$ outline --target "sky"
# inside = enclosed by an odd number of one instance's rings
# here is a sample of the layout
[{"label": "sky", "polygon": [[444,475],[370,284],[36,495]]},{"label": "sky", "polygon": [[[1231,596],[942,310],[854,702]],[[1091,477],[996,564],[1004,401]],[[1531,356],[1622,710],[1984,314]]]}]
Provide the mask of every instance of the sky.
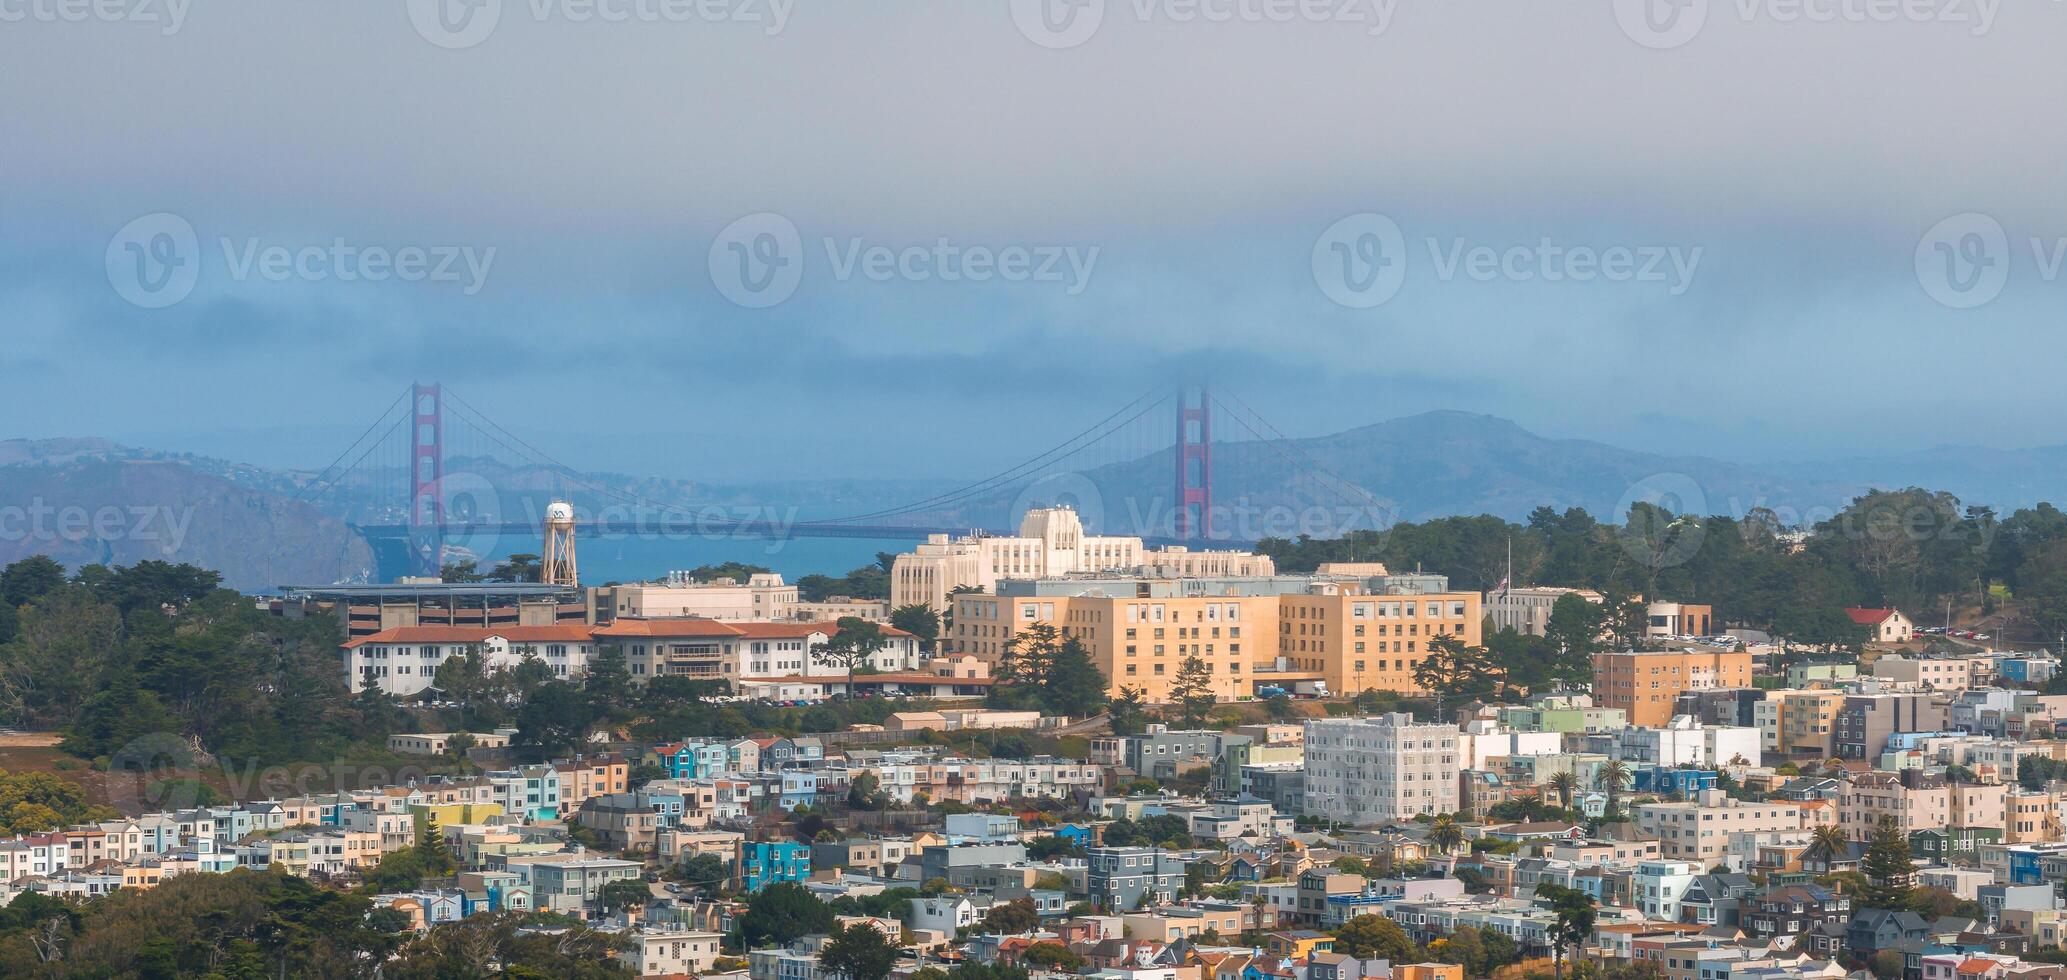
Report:
[{"label": "sky", "polygon": [[1234,392],[1289,434],[1318,434],[1437,408],[1499,414],[1542,434],[1748,461],[1812,459],[1967,443],[2008,447],[2067,443],[2059,336],[2067,303],[2066,4],[1954,0],[1575,0],[1553,3],[1380,0],[355,0],[0,0],[0,378],[0,438],[91,435],[272,465],[323,466],[412,381],[441,381],[530,442],[576,466],[714,480],[965,475],[1037,452],[1157,385],[1197,379]]}]

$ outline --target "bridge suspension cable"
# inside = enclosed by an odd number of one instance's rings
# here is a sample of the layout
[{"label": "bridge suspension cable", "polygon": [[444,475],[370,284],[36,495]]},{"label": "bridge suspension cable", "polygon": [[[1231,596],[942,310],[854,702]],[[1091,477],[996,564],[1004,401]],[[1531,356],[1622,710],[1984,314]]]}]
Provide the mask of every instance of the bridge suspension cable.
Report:
[{"label": "bridge suspension cable", "polygon": [[[1159,387],[1151,389],[1123,407],[1040,455],[979,481],[926,499],[879,511],[831,519],[825,523],[849,523],[903,516],[929,509],[950,506],[997,490],[1043,467],[1071,459],[1158,407],[1173,395],[1168,389]],[[1128,417],[1113,424],[1123,414]]]}]

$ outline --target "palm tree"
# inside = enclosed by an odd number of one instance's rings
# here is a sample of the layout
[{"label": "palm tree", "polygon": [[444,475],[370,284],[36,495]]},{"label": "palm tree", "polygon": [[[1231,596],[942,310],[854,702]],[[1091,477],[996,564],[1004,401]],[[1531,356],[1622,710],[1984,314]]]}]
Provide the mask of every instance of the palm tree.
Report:
[{"label": "palm tree", "polygon": [[1452,853],[1456,847],[1462,844],[1464,837],[1462,832],[1451,815],[1444,814],[1437,817],[1432,824],[1427,834],[1428,842],[1446,855]]},{"label": "palm tree", "polygon": [[1849,842],[1842,829],[1835,825],[1823,825],[1812,830],[1810,852],[1821,852],[1828,860],[1844,853]]},{"label": "palm tree", "polygon": [[1616,811],[1620,793],[1630,778],[1630,771],[1627,765],[1619,760],[1610,760],[1599,768],[1596,778],[1596,786],[1604,790],[1607,796],[1606,810],[1610,812]]},{"label": "palm tree", "polygon": [[1577,783],[1576,774],[1569,770],[1561,770],[1551,776],[1548,782],[1549,787],[1557,793],[1561,807],[1572,808],[1573,798]]}]

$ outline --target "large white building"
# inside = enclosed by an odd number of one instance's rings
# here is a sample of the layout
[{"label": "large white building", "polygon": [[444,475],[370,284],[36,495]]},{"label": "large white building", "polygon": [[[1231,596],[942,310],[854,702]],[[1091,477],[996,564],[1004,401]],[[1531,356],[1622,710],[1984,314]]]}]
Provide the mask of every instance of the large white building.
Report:
[{"label": "large white building", "polygon": [[1701,868],[1711,868],[1724,860],[1732,833],[1794,831],[1808,828],[1800,805],[1788,801],[1747,802],[1730,797],[1723,790],[1705,790],[1692,801],[1638,804],[1634,810],[1634,820],[1640,833],[1658,838],[1662,857],[1669,861],[1689,861]]},{"label": "large white building", "polygon": [[948,608],[948,596],[958,589],[992,592],[1000,579],[1036,579],[1087,573],[1147,570],[1157,577],[1179,578],[1239,576],[1271,576],[1276,568],[1269,557],[1236,551],[1194,551],[1180,547],[1148,549],[1140,537],[1087,535],[1075,510],[1065,507],[1029,509],[1021,520],[1018,536],[973,536],[950,539],[948,535],[933,535],[912,552],[897,556],[891,570],[891,608],[922,603],[942,612]]},{"label": "large white building", "polygon": [[[489,672],[512,669],[529,657],[537,657],[559,679],[579,678],[606,645],[622,655],[633,682],[665,675],[728,681],[738,693],[760,696],[814,698],[823,695],[827,682],[844,678],[847,670],[812,655],[840,631],[834,623],[730,622],[699,618],[675,619],[620,619],[610,624],[488,628],[466,627],[404,627],[353,639],[343,645],[348,682],[353,692],[375,689],[401,698],[419,694],[433,686],[437,667],[453,657],[479,651]],[[940,673],[922,653],[916,636],[882,625],[886,645],[857,667],[878,683],[904,679],[921,686]]]},{"label": "large white building", "polygon": [[1750,727],[1701,725],[1691,716],[1676,716],[1664,728],[1626,727],[1616,733],[1614,753],[1621,761],[1641,765],[1676,767],[1685,765],[1714,768],[1731,765],[1758,766],[1762,764],[1764,744],[1761,729]]},{"label": "large white building", "polygon": [[696,617],[726,621],[777,621],[793,619],[798,597],[798,586],[787,584],[779,573],[752,574],[744,584],[733,579],[697,581],[682,573],[671,573],[665,583],[637,583],[596,588],[597,621],[619,618],[651,619]]},{"label": "large white building", "polygon": [[1393,713],[1371,718],[1311,720],[1305,727],[1305,814],[1357,825],[1383,824],[1408,819],[1417,814],[1451,813],[1459,809],[1459,730],[1455,725],[1417,723],[1411,714]]},{"label": "large white building", "polygon": [[398,627],[348,641],[342,645],[349,688],[355,694],[369,689],[404,698],[431,688],[437,667],[451,658],[469,653],[484,656],[488,671],[512,669],[529,657],[537,657],[560,679],[584,675],[596,649],[591,627],[584,624],[490,627],[436,626]]}]

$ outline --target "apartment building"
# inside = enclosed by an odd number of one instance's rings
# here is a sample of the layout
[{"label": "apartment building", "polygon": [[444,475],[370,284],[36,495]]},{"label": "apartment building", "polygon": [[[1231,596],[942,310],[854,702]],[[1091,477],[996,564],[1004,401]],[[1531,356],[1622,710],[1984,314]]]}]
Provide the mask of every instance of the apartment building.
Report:
[{"label": "apartment building", "polygon": [[[1258,665],[1274,666],[1280,592],[1305,588],[1309,579],[1066,579],[1010,580],[997,583],[997,593],[956,596],[952,647],[996,663],[1019,631],[1043,623],[1082,643],[1116,693],[1123,687],[1140,689],[1150,701],[1164,701],[1184,661],[1195,656],[1206,665],[1216,696],[1229,700],[1252,696],[1259,680]],[[1317,672],[1300,677],[1317,681],[1322,675]]]},{"label": "apartment building", "polygon": [[1782,690],[1765,691],[1765,699],[1753,705],[1753,720],[1761,732],[1762,746],[1772,760],[1821,760],[1834,757],[1837,717],[1844,705],[1847,695],[1840,691],[1824,690]]},{"label": "apartment building", "polygon": [[1048,797],[1063,798],[1095,791],[1103,779],[1102,769],[1094,763],[1048,757],[1027,760],[993,759],[978,760],[952,759],[905,763],[888,763],[854,768],[851,772],[869,771],[878,777],[880,791],[899,802],[909,803],[921,795],[934,802],[950,800],[967,803],[1000,801],[1017,797]]},{"label": "apartment building", "polygon": [[432,686],[438,667],[453,657],[464,655],[483,657],[487,671],[508,670],[533,657],[545,664],[556,678],[565,679],[584,675],[597,646],[586,624],[493,627],[429,626],[396,627],[351,639],[342,644],[348,683],[353,693],[374,690],[397,697],[415,696]]},{"label": "apartment building", "polygon": [[1412,671],[1427,656],[1431,639],[1448,635],[1469,646],[1480,643],[1481,619],[1477,593],[1450,592],[1440,576],[1386,576],[1367,579],[1282,576],[1181,579],[1115,578],[1061,578],[999,581],[995,593],[956,596],[952,647],[992,661],[1002,657],[1015,634],[1035,624],[1048,624],[1084,645],[1117,692],[1122,686],[1142,689],[1151,700],[1164,700],[1184,660],[1196,656],[1207,666],[1215,693],[1224,699],[1247,698],[1266,686],[1288,690],[1345,691],[1373,688],[1420,693]]},{"label": "apartment building", "polygon": [[1594,654],[1594,697],[1601,707],[1622,710],[1632,726],[1659,727],[1670,721],[1677,697],[1690,691],[1751,687],[1751,654],[1740,652],[1643,652],[1621,651]]},{"label": "apartment building", "polygon": [[1833,743],[1837,757],[1845,759],[1876,760],[1887,750],[1891,736],[1898,734],[1938,732],[1948,724],[1947,704],[1932,695],[1923,693],[1896,694],[1852,695],[1846,697],[1833,723]]},{"label": "apartment building", "polygon": [[1854,840],[1865,840],[1887,818],[1904,834],[1948,828],[2004,828],[2007,787],[2001,784],[1948,784],[1941,778],[1912,769],[1899,773],[1869,772],[1856,775],[1839,800],[1839,826]]},{"label": "apartment building", "polygon": [[1961,657],[1921,657],[1883,656],[1874,660],[1869,669],[1872,676],[1885,679],[1893,683],[1929,690],[1953,692],[1962,691],[1974,686],[1976,671],[1975,658]]},{"label": "apartment building", "polygon": [[1393,713],[1373,718],[1312,720],[1307,723],[1304,795],[1307,814],[1356,825],[1382,824],[1408,819],[1417,814],[1451,813],[1459,809],[1459,731],[1455,725],[1417,723],[1411,714]]},{"label": "apartment building", "polygon": [[1017,536],[974,536],[950,539],[948,535],[934,535],[912,552],[897,556],[891,567],[891,608],[920,603],[945,612],[951,595],[958,591],[995,592],[999,581],[1015,578],[1032,579],[1092,573],[1111,573],[1150,570],[1159,577],[1271,576],[1276,568],[1269,557],[1237,551],[1194,551],[1181,547],[1149,549],[1139,537],[1087,535],[1077,511],[1068,507],[1031,508],[1023,515]]},{"label": "apartment building", "polygon": [[1598,604],[1605,600],[1598,591],[1555,587],[1504,588],[1485,593],[1483,599],[1484,618],[1495,632],[1510,628],[1523,635],[1544,635],[1552,611],[1558,599],[1568,594],[1577,594],[1587,602]]},{"label": "apartment building", "polygon": [[776,573],[753,573],[745,583],[729,578],[701,581],[675,571],[663,583],[636,583],[591,589],[599,623],[621,618],[656,619],[693,617],[725,621],[777,621],[793,619],[799,590]]},{"label": "apartment building", "polygon": [[[812,651],[827,644],[840,630],[836,622],[723,622],[705,619],[621,619],[594,629],[597,640],[614,646],[623,656],[634,682],[661,675],[728,681],[744,694],[757,687],[808,686],[816,690],[827,681],[845,678],[845,668],[820,661]],[[857,667],[891,677],[914,674],[928,669],[916,636],[889,626],[880,627],[886,645]]]},{"label": "apartment building", "polygon": [[[1419,694],[1424,693],[1413,672],[1427,658],[1432,640],[1447,636],[1468,647],[1482,643],[1482,598],[1475,592],[1449,592],[1385,594],[1395,587],[1379,583],[1372,593],[1322,584],[1304,593],[1281,596],[1278,613],[1278,658],[1293,670],[1319,673],[1331,692],[1352,693],[1372,689]],[[1390,583],[1390,577],[1372,582]]]},{"label": "apartment building", "polygon": [[1801,830],[1807,825],[1800,804],[1779,801],[1749,802],[1733,798],[1721,790],[1705,790],[1689,801],[1641,804],[1635,807],[1633,815],[1639,831],[1658,837],[1662,857],[1668,861],[1687,861],[1705,870],[1723,862],[1733,834]]},{"label": "apartment building", "polygon": [[1170,903],[1184,884],[1187,862],[1177,854],[1152,847],[1092,847],[1085,852],[1088,867],[1087,890],[1092,899],[1107,910],[1118,911],[1140,907],[1145,900],[1152,903]]}]

